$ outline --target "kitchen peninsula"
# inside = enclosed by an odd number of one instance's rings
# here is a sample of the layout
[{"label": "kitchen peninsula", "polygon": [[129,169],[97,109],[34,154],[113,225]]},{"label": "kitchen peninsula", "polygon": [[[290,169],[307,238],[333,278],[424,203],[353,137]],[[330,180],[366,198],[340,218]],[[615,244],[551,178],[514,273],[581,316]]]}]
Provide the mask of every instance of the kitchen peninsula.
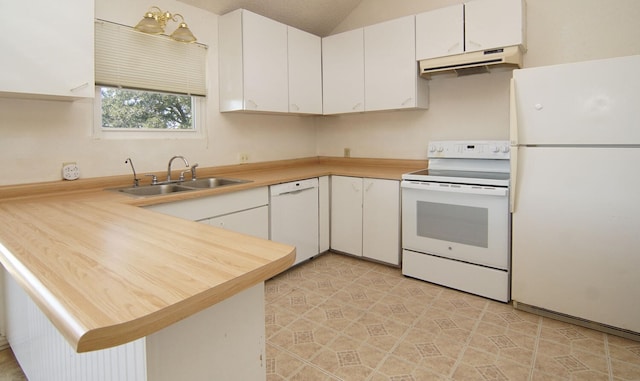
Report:
[{"label": "kitchen peninsula", "polygon": [[118,202],[120,195],[100,191],[83,194],[45,197],[0,203],[0,258],[5,269],[5,298],[9,341],[26,374],[32,380],[111,379],[159,380],[192,379],[211,379],[212,375],[241,375],[243,379],[264,379],[264,306],[263,281],[290,267],[295,257],[295,247],[260,239],[160,214]]},{"label": "kitchen peninsula", "polygon": [[[135,380],[206,379],[214,372],[222,380],[227,373],[238,379],[264,379],[264,281],[286,269],[293,263],[295,252],[293,247],[154,212],[137,206],[246,189],[303,178],[335,174],[399,179],[401,173],[425,166],[424,161],[399,161],[392,165],[383,161],[352,165],[315,159],[282,163],[276,168],[264,164],[254,168],[243,166],[241,172],[226,171],[225,176],[247,179],[252,182],[226,188],[155,197],[136,198],[103,189],[108,182],[98,180],[94,185],[74,184],[83,190],[42,193],[41,189],[58,185],[17,186],[0,189],[0,259],[4,265],[9,341],[18,358],[26,358],[36,370],[44,364],[45,357],[60,356],[51,369],[67,367],[69,356],[79,359],[74,370],[57,378],[41,375],[32,379],[121,379],[125,376]],[[55,334],[59,336],[57,344],[42,345]],[[30,338],[28,332],[41,331],[46,327],[46,333]],[[35,320],[31,327],[23,327],[29,320]],[[202,169],[203,175],[219,175]],[[90,355],[99,359],[87,361]],[[100,366],[90,361],[102,361]],[[59,183],[68,187],[73,183]]]}]

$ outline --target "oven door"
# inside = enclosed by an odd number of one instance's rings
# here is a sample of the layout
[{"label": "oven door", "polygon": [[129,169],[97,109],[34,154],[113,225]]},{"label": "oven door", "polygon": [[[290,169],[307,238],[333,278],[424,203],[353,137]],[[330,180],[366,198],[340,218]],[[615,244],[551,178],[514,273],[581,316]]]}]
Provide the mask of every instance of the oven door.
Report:
[{"label": "oven door", "polygon": [[509,269],[510,217],[508,207],[508,188],[504,187],[480,186],[404,180],[402,184],[402,232],[403,248],[409,250],[505,270]]}]

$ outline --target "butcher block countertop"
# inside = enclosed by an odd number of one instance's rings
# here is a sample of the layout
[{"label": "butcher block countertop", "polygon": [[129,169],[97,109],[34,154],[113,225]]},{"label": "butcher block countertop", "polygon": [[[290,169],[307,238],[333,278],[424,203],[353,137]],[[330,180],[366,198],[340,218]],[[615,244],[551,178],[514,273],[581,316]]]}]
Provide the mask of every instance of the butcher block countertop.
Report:
[{"label": "butcher block countertop", "polygon": [[0,260],[6,269],[30,296],[78,353],[112,347],[149,335],[274,276],[290,267],[295,258],[295,247],[241,234],[199,223],[157,213],[137,207],[212,195],[331,174],[399,180],[402,173],[424,168],[427,161],[323,158],[314,158],[198,169],[198,177],[230,177],[252,181],[238,185],[158,196],[134,197],[107,189],[131,184],[132,175],[0,187]]}]

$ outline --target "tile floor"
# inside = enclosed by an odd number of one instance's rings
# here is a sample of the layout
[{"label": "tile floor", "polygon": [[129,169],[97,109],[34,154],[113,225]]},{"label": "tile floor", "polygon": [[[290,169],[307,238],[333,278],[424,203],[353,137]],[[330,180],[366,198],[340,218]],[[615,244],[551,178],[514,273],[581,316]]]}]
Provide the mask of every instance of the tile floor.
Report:
[{"label": "tile floor", "polygon": [[402,276],[401,270],[337,254],[329,253],[281,274],[266,283],[267,377],[268,381],[285,380],[405,381],[417,380],[640,380],[640,343],[516,310],[508,305]]},{"label": "tile floor", "polygon": [[[369,381],[478,380],[640,380],[640,343],[516,310],[511,306],[402,276],[400,270],[338,254],[328,253],[288,271],[268,281],[266,285],[267,380],[320,380]],[[0,351],[0,381],[25,380],[10,350]]]},{"label": "tile floor", "polygon": [[9,348],[4,350],[0,351],[0,381],[25,381],[26,379],[15,358],[11,350]]}]

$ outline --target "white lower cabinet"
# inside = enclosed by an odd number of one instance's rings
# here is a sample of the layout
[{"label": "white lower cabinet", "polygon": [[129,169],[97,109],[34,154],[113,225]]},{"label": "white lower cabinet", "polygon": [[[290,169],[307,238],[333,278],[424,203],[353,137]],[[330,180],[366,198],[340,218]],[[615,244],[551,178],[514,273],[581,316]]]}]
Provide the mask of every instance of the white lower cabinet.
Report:
[{"label": "white lower cabinet", "polygon": [[269,223],[269,214],[268,210],[269,196],[267,187],[251,189],[218,195],[149,206],[146,209],[190,220],[197,221],[265,239],[268,239]]},{"label": "white lower cabinet", "polygon": [[331,248],[337,251],[368,258],[395,265],[400,265],[400,190],[399,181],[392,180],[338,176],[332,176],[331,181]]},{"label": "white lower cabinet", "polygon": [[269,220],[269,207],[265,205],[260,207],[254,208],[199,221],[214,226],[253,236],[265,239],[268,239],[269,235],[269,224],[264,222]]},{"label": "white lower cabinet", "polygon": [[319,178],[319,253],[327,252],[330,248],[330,176],[323,176]]}]

